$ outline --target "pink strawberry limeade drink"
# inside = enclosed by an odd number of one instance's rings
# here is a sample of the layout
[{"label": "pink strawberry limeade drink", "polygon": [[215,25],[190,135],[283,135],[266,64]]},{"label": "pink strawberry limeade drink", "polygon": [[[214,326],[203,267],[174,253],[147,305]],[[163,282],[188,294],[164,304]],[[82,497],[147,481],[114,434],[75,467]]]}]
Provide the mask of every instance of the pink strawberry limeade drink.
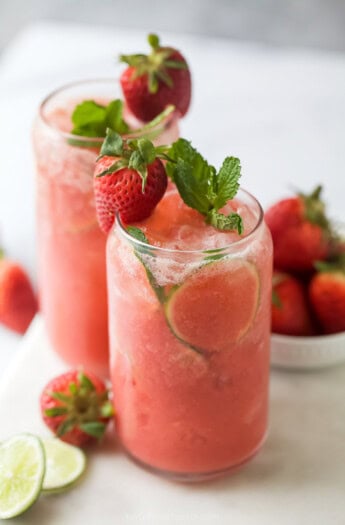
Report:
[{"label": "pink strawberry limeade drink", "polygon": [[259,450],[265,438],[267,428],[268,402],[272,245],[259,203],[247,192],[240,190],[235,200],[228,203],[226,211],[240,213],[244,222],[244,233],[219,231],[206,224],[201,214],[186,206],[174,188],[167,192],[150,217],[136,225],[145,234],[150,245],[138,240],[118,221],[108,238],[107,251],[108,290],[110,321],[111,373],[117,416],[118,433],[127,452],[140,464],[174,479],[199,480],[222,474],[245,462]]},{"label": "pink strawberry limeade drink", "polygon": [[[103,139],[72,135],[71,115],[75,106],[82,101],[93,99],[102,104],[121,96],[119,84],[115,80],[82,82],[67,86],[49,96],[42,104],[33,131],[37,168],[38,269],[39,273],[41,308],[49,338],[55,350],[68,362],[74,365],[83,365],[89,370],[104,376],[108,375],[108,339],[105,261],[105,236],[100,230],[96,219],[93,189],[93,173],[96,159]],[[151,131],[156,143],[169,143],[178,137],[177,118],[171,114],[165,121]],[[137,127],[141,124],[127,114],[129,124]]]}]

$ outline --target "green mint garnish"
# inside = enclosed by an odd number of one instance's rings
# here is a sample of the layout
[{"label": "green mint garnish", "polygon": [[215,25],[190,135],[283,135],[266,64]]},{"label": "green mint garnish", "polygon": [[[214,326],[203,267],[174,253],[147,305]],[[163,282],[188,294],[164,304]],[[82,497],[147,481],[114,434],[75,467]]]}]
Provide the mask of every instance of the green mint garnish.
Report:
[{"label": "green mint garnish", "polygon": [[[174,112],[175,106],[171,105],[167,106],[164,110],[151,121],[139,128],[135,129],[131,129],[123,118],[123,102],[119,98],[111,102],[106,106],[99,104],[92,100],[87,100],[77,105],[73,112],[72,117],[73,128],[70,134],[92,138],[102,138],[106,137],[107,128],[120,135],[133,136],[139,136],[152,140],[156,138],[162,131],[162,127],[158,127],[168,116]],[[70,139],[69,144],[84,147],[93,147],[96,145],[91,141],[81,141],[77,139]]]},{"label": "green mint garnish", "polygon": [[239,159],[234,157],[227,157],[218,173],[214,167],[208,163],[196,149],[192,147],[191,143],[184,139],[179,139],[167,150],[168,162],[166,168],[168,174],[175,183],[182,198],[187,205],[195,209],[205,216],[206,222],[221,230],[236,230],[239,234],[243,233],[243,220],[237,213],[223,214],[218,212],[227,202],[236,196],[239,186],[238,181],[241,175],[241,168]]},{"label": "green mint garnish", "polygon": [[104,137],[106,133],[106,129],[109,128],[120,134],[124,134],[129,131],[129,127],[123,118],[123,103],[119,98],[111,102],[106,106],[101,105],[92,100],[87,100],[77,105],[72,115],[72,121],[74,126],[71,133],[75,135],[90,137]]}]

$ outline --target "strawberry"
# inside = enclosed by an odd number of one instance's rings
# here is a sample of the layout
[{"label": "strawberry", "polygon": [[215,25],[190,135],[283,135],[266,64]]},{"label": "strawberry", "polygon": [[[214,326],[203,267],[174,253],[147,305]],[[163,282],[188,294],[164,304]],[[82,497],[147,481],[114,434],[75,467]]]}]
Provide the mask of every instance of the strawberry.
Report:
[{"label": "strawberry", "polygon": [[137,118],[145,122],[149,121],[164,110],[166,106],[172,104],[181,115],[185,115],[190,105],[191,93],[191,75],[186,60],[178,50],[170,47],[160,47],[158,36],[150,34],[147,39],[153,51],[148,55],[139,54],[119,56],[121,61],[127,63],[129,67],[122,73],[120,80],[123,92],[128,108]]},{"label": "strawberry", "polygon": [[272,312],[272,331],[280,334],[304,336],[313,334],[313,323],[312,318],[307,301],[306,291],[302,283],[294,277],[285,273],[274,272],[273,279]]},{"label": "strawberry", "polygon": [[41,414],[45,423],[53,432],[58,437],[64,441],[77,446],[83,446],[102,437],[106,429],[107,424],[114,413],[105,384],[93,374],[74,370],[56,377],[49,382],[43,390],[40,399]]},{"label": "strawberry", "polygon": [[308,195],[299,194],[295,197],[281,200],[265,212],[265,219],[271,231],[274,247],[274,264],[276,268],[285,271],[312,271],[316,260],[326,260],[332,248],[333,239],[330,224],[325,214],[325,207],[320,198],[322,187],[317,187],[315,191]]},{"label": "strawberry", "polygon": [[9,328],[17,332],[22,334],[26,331],[38,309],[38,303],[28,276],[21,266],[12,261],[5,258],[0,255],[0,322]]},{"label": "strawberry", "polygon": [[334,262],[319,262],[315,265],[319,271],[312,277],[309,288],[309,293],[310,301],[317,317],[325,333],[335,333],[345,331],[345,255],[341,254]]},{"label": "strawberry", "polygon": [[165,168],[159,157],[165,158],[162,154],[158,155],[152,143],[146,139],[130,140],[125,141],[117,134],[108,128],[106,138],[102,146],[100,156],[97,161],[95,169],[94,186],[96,209],[99,223],[102,230],[107,234],[113,224],[116,213],[118,213],[122,221],[127,223],[140,221],[148,217],[163,196],[167,187],[167,177]]}]

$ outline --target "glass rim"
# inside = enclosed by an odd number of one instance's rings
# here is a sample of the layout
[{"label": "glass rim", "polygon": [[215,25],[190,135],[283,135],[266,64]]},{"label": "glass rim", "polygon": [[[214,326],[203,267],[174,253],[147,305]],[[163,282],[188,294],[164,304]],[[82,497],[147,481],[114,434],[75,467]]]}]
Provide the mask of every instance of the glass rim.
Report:
[{"label": "glass rim", "polygon": [[208,249],[197,249],[191,250],[167,248],[149,244],[139,240],[129,234],[119,216],[119,214],[116,214],[115,226],[113,227],[111,231],[118,229],[123,237],[133,245],[138,246],[147,252],[149,248],[150,252],[164,255],[183,254],[187,256],[208,255],[208,256],[223,255],[225,256],[228,252],[247,243],[252,238],[253,238],[263,223],[264,219],[264,211],[259,201],[248,191],[240,187],[237,193],[243,193],[253,201],[257,207],[259,213],[255,225],[247,234],[232,242],[220,248]]},{"label": "glass rim", "polygon": [[[89,84],[100,84],[102,83],[111,85],[112,84],[119,81],[119,77],[107,77],[91,78],[73,81],[64,84],[50,92],[40,103],[38,109],[38,116],[43,124],[49,128],[49,129],[67,140],[74,140],[82,143],[86,143],[98,145],[102,143],[105,137],[89,137],[73,134],[69,132],[63,131],[51,123],[45,114],[45,109],[48,103],[50,102],[58,95],[69,89],[80,86],[85,86]],[[176,110],[171,113],[162,121],[150,129],[150,133],[154,133],[165,128],[179,118],[179,112]],[[146,135],[145,131],[140,134],[140,128],[138,128],[139,133],[136,133],[135,127],[130,133],[121,135],[124,139],[129,138],[136,138]]]}]

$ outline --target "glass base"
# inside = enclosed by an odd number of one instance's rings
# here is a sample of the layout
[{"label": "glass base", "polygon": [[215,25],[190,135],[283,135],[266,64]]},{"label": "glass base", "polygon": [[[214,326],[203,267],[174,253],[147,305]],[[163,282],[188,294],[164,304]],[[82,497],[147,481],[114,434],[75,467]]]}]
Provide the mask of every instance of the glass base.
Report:
[{"label": "glass base", "polygon": [[147,471],[171,481],[186,483],[194,483],[207,481],[227,476],[239,470],[247,463],[253,459],[260,451],[266,439],[267,435],[266,433],[265,435],[253,452],[239,462],[223,469],[207,472],[201,472],[189,473],[168,471],[153,467],[140,460],[133,455],[124,447],[124,451],[129,458],[137,465]]}]

